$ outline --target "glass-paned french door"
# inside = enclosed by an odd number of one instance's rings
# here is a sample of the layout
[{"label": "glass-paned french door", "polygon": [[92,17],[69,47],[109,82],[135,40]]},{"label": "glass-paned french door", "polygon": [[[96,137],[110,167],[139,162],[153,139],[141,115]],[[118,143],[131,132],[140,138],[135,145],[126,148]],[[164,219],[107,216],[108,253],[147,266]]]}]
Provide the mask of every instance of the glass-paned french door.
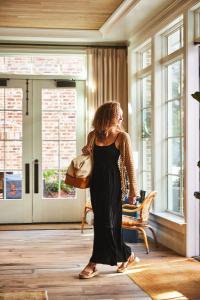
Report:
[{"label": "glass-paned french door", "polygon": [[7,80],[7,86],[0,86],[0,198],[0,223],[21,223],[44,222],[71,222],[80,220],[83,204],[84,192],[65,185],[64,180],[66,168],[72,158],[78,154],[84,143],[84,131],[85,125],[84,110],[85,106],[84,91],[84,81],[76,81],[76,87],[65,87],[57,88],[55,80],[12,80]]}]

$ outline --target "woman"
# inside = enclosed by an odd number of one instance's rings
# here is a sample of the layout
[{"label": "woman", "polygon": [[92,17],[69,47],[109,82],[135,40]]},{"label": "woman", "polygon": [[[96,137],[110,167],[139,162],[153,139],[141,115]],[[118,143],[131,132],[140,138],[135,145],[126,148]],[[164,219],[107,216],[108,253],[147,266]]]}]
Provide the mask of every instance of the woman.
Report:
[{"label": "woman", "polygon": [[[79,278],[84,279],[90,278],[97,275],[96,264],[98,263],[102,264],[115,265],[119,262],[121,263],[116,272],[124,272],[128,266],[136,260],[136,258],[129,247],[123,242],[121,226],[122,212],[122,189],[125,185],[123,176],[120,176],[120,170],[118,162],[120,156],[124,163],[129,180],[129,192],[128,199],[130,204],[134,204],[137,196],[139,196],[136,180],[130,138],[128,134],[122,130],[123,112],[118,102],[107,102],[99,107],[94,115],[93,126],[94,130],[89,133],[87,144],[82,150],[83,154],[93,153],[93,168],[90,185],[91,202],[94,214],[94,235],[93,252],[88,264],[79,275]],[[94,141],[92,149],[88,146],[91,145],[91,141]]]}]

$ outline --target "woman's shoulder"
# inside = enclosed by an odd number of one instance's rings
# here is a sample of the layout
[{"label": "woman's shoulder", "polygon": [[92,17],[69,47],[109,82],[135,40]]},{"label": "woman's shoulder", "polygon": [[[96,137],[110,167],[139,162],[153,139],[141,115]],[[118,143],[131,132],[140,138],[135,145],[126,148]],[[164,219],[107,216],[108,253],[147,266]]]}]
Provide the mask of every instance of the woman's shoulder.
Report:
[{"label": "woman's shoulder", "polygon": [[125,140],[130,139],[130,135],[125,131],[120,131],[119,134],[121,142],[122,141],[127,141]]},{"label": "woman's shoulder", "polygon": [[93,129],[92,132],[91,130],[88,134],[88,137],[90,137],[94,136],[95,132]]},{"label": "woman's shoulder", "polygon": [[93,140],[95,137],[95,131],[93,130],[89,132],[87,136],[87,143],[90,143],[92,139]]},{"label": "woman's shoulder", "polygon": [[118,142],[117,144],[119,149],[123,149],[123,145],[125,145],[130,139],[130,138],[129,134],[125,131],[120,131],[118,134],[117,142]]}]

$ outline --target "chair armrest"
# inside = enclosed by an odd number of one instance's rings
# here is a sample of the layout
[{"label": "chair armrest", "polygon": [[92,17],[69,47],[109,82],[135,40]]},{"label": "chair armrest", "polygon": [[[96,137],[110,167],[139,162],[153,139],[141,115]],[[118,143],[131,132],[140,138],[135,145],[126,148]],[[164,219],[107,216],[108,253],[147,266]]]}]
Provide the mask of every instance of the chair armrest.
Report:
[{"label": "chair armrest", "polygon": [[122,205],[122,212],[134,213],[135,212],[140,211],[142,207],[142,205],[141,205],[138,207],[134,205],[129,204],[126,204]]}]

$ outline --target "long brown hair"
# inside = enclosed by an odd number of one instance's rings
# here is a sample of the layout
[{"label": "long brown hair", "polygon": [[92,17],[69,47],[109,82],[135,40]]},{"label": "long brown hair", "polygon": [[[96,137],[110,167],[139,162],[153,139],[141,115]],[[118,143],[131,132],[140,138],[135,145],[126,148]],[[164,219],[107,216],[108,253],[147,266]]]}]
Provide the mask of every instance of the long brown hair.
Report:
[{"label": "long brown hair", "polygon": [[121,107],[119,102],[109,101],[100,106],[97,110],[94,117],[92,124],[93,128],[94,128],[95,134],[98,140],[103,140],[107,137],[109,129],[113,126],[117,126],[118,124],[120,112]]}]

